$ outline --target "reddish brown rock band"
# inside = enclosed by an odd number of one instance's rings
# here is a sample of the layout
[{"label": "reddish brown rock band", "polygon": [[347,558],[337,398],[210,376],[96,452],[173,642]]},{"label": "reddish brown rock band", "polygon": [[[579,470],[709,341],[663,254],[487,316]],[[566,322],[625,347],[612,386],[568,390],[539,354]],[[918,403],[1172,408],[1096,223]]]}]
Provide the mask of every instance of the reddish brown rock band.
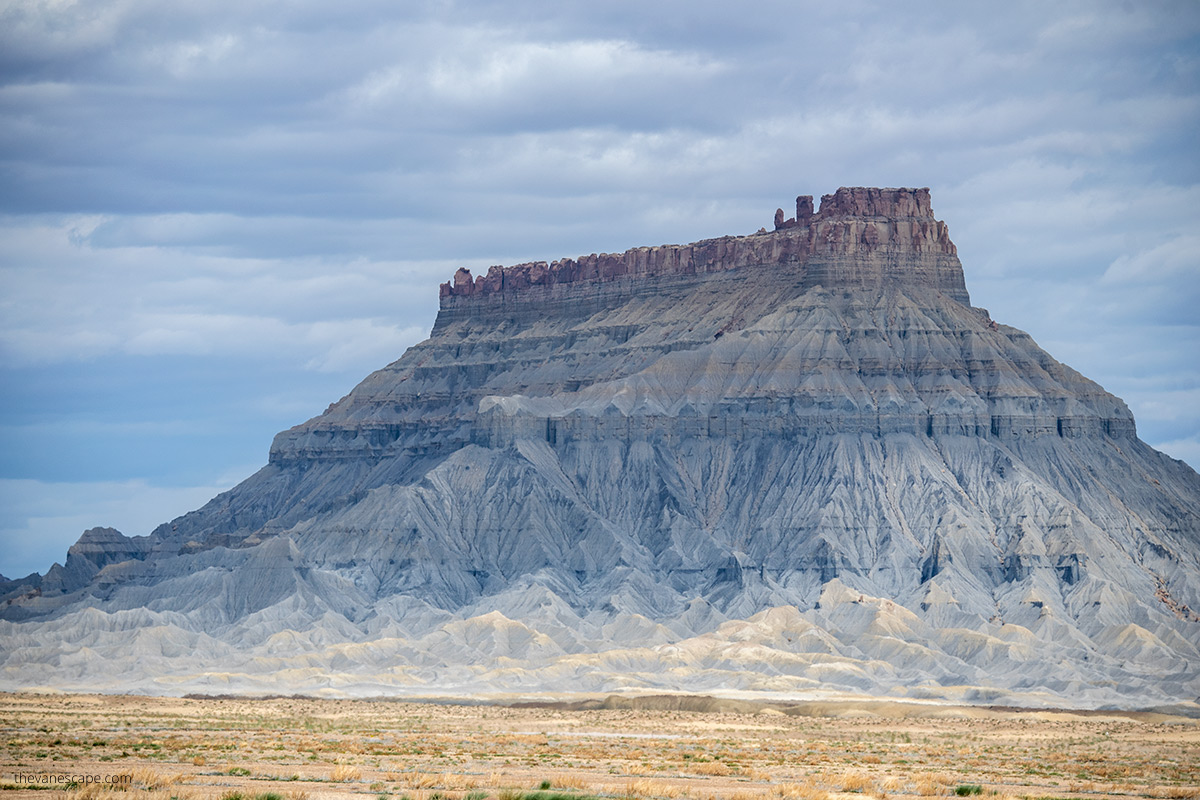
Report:
[{"label": "reddish brown rock band", "polygon": [[945,224],[933,218],[929,189],[856,188],[843,188],[821,198],[820,211],[814,212],[813,196],[803,195],[796,198],[796,218],[786,218],[782,209],[777,210],[774,221],[775,231],[740,237],[729,236],[686,245],[667,245],[635,248],[621,253],[593,254],[574,259],[490,267],[486,275],[473,276],[469,269],[461,268],[440,289],[441,298],[489,295],[533,287],[589,281],[601,282],[627,277],[703,273],[757,264],[764,265],[792,262],[822,255],[866,254],[879,249],[957,255]]}]

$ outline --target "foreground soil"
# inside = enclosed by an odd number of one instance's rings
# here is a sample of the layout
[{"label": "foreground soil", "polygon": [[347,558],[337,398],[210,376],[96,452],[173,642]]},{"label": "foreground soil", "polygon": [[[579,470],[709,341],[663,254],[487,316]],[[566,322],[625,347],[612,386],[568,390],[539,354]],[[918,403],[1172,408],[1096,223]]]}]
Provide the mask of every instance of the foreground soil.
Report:
[{"label": "foreground soil", "polygon": [[521,705],[456,705],[369,700],[271,699],[188,699],[123,696],[0,694],[0,800],[60,797],[112,800],[203,800],[306,800],[368,797],[377,800],[499,800],[577,798],[882,798],[980,796],[1110,798],[1200,798],[1200,728],[1196,720],[1144,712],[1054,712],[863,701],[760,706],[700,698],[649,698],[638,702],[589,700]]}]

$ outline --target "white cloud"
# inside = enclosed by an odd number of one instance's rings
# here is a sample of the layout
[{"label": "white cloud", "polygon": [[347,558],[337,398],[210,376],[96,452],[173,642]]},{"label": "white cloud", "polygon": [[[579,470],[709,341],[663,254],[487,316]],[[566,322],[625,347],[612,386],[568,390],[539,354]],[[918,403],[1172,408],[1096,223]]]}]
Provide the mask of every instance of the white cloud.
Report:
[{"label": "white cloud", "polygon": [[1154,441],[1148,442],[1152,447],[1176,459],[1184,461],[1190,465],[1200,464],[1200,434],[1191,437],[1159,442]]},{"label": "white cloud", "polygon": [[[437,285],[456,269],[754,231],[798,193],[823,194],[843,185],[927,185],[963,257],[972,296],[999,320],[1028,329],[1050,352],[1129,400],[1146,435],[1197,463],[1196,373],[1200,182],[1195,133],[1200,124],[1199,10],[1194,2],[989,6],[937,2],[923,11],[865,0],[818,8],[792,4],[468,2],[397,4],[366,0],[346,4],[233,2],[166,4],[137,0],[0,0],[0,138],[7,182],[0,203],[0,382],[11,424],[26,431],[66,430],[102,454],[135,402],[148,425],[195,425],[172,405],[180,395],[237,397],[237,413],[297,421],[337,397],[315,398],[393,360],[426,331],[436,311]],[[109,520],[106,492],[82,488],[37,514],[37,535],[68,537]],[[85,370],[154,391],[146,363],[184,385],[87,405],[75,375]],[[274,385],[234,383],[230,373],[303,373],[320,391]],[[32,405],[22,381],[53,374]],[[137,484],[108,494],[135,500]],[[37,475],[54,477],[50,456]]]},{"label": "white cloud", "polygon": [[462,104],[526,102],[542,97],[566,92],[585,96],[594,92],[639,94],[639,88],[634,82],[663,86],[682,81],[689,83],[702,81],[724,70],[721,64],[694,54],[646,49],[633,42],[621,40],[583,40],[559,42],[527,42],[486,41],[489,37],[457,52],[444,54],[432,65],[427,80],[435,95]]},{"label": "white cloud", "polygon": [[[390,361],[423,336],[428,322],[405,317],[404,308],[435,303],[436,287],[429,271],[420,266],[357,259],[348,263],[310,259],[262,259],[193,253],[187,244],[243,229],[242,221],[223,216],[169,215],[121,220],[118,246],[97,248],[93,243],[102,231],[113,235],[109,219],[90,216],[47,221],[31,228],[10,217],[0,230],[12,232],[13,245],[0,270],[1,307],[0,352],[10,365],[89,359],[116,354],[151,356],[178,355],[289,360],[298,366],[323,370],[355,369],[366,371]],[[286,221],[282,227],[300,231],[303,221]],[[438,274],[451,268],[437,264]]]},{"label": "white cloud", "polygon": [[[1126,398],[1140,422],[1162,421],[1171,422],[1188,419],[1200,429],[1200,379],[1192,375],[1192,386],[1172,389],[1158,387],[1151,391],[1133,389]],[[1131,381],[1132,387],[1137,384]]]},{"label": "white cloud", "polygon": [[1192,234],[1183,234],[1138,253],[1120,255],[1105,271],[1102,278],[1105,283],[1123,284],[1138,281],[1160,281],[1165,278],[1188,278],[1200,281],[1200,236]]},{"label": "white cloud", "polygon": [[9,578],[23,577],[32,572],[44,572],[56,561],[63,564],[68,549],[86,529],[94,527],[114,527],[129,536],[145,535],[159,525],[202,505],[218,493],[233,486],[227,473],[224,481],[205,486],[177,487],[154,486],[143,480],[68,483],[20,479],[0,479],[0,573]]},{"label": "white cloud", "polygon": [[138,5],[134,0],[7,0],[0,7],[0,40],[5,46],[27,51],[61,56],[84,48],[95,48],[112,44],[120,31]]},{"label": "white cloud", "polygon": [[429,331],[424,327],[412,326],[402,328],[376,320],[358,320],[318,323],[309,327],[305,334],[305,340],[318,355],[305,364],[308,368],[326,372],[344,372],[356,370],[365,373],[390,363],[406,350],[426,337]]},{"label": "white cloud", "polygon": [[151,60],[160,64],[168,70],[173,77],[184,79],[193,76],[230,58],[242,44],[241,37],[229,33],[218,33],[203,39],[169,43],[154,48],[148,56]]}]

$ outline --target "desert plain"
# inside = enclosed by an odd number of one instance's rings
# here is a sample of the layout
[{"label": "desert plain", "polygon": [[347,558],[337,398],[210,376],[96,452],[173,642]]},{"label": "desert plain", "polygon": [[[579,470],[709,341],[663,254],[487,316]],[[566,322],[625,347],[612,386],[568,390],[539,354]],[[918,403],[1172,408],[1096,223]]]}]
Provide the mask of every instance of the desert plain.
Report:
[{"label": "desert plain", "polygon": [[3,800],[56,797],[122,800],[316,800],[320,798],[371,798],[375,800],[557,800],[593,798],[801,798],[1011,797],[1016,798],[1200,798],[1200,724],[1193,719],[1156,712],[1032,710],[910,703],[881,700],[835,700],[771,704],[697,697],[581,698],[534,702],[492,697],[488,704],[286,697],[251,699],[0,693],[0,789]]}]

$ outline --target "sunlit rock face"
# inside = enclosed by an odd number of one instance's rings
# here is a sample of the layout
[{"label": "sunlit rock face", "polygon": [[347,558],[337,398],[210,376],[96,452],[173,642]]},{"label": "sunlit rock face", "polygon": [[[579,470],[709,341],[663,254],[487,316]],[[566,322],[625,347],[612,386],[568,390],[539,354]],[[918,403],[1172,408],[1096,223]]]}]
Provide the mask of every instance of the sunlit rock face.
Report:
[{"label": "sunlit rock face", "polygon": [[50,573],[0,584],[0,685],[182,693],[204,691],[455,694],[503,692],[669,690],[790,694],[845,692],[1004,703],[1137,706],[1195,704],[1200,682],[1200,475],[1140,442],[1126,405],[972,304],[947,226],[934,218],[928,190],[854,188],[797,200],[794,218],[779,210],[769,232],[456,274],[440,289],[441,310],[431,335],[314,419],[277,435],[266,468],[200,509],[133,540],[108,529],[90,531]]}]

